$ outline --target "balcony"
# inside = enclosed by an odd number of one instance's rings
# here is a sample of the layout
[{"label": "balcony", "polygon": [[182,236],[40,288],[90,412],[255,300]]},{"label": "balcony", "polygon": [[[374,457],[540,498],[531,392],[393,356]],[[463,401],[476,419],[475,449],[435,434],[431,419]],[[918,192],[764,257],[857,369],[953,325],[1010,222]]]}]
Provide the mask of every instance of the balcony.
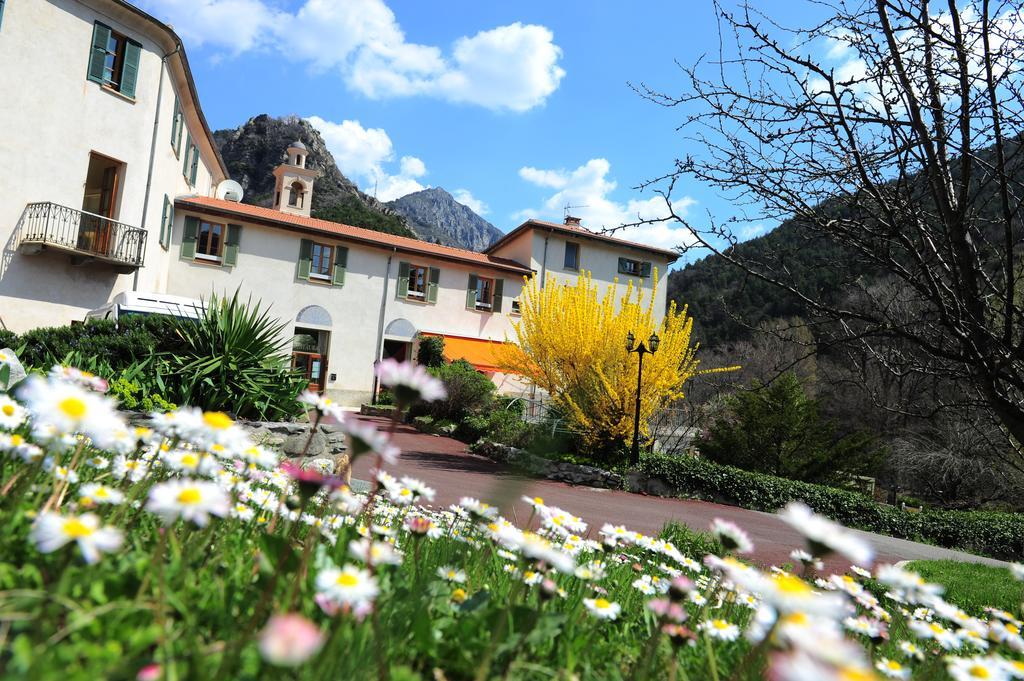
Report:
[{"label": "balcony", "polygon": [[50,250],[68,253],[75,265],[94,264],[109,264],[122,273],[134,271],[143,265],[147,231],[102,216],[50,202],[39,202],[26,205],[19,224],[19,251],[29,256]]}]

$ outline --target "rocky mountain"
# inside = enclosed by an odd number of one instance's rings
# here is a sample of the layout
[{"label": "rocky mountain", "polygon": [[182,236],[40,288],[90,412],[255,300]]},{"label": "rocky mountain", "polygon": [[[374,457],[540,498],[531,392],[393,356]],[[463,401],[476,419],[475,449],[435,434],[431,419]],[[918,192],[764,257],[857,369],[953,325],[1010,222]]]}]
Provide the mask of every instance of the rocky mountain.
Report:
[{"label": "rocky mountain", "polygon": [[365,194],[339,170],[320,133],[307,121],[296,116],[277,118],[261,113],[237,128],[215,131],[214,136],[232,178],[244,186],[244,203],[270,207],[273,201],[274,183],[273,169],[285,160],[287,146],[298,139],[309,149],[307,165],[319,171],[314,183],[311,211],[313,217],[473,250],[481,250],[502,234],[499,230],[440,188],[426,189],[387,203]]},{"label": "rocky mountain", "polygon": [[503,233],[464,204],[458,203],[451,194],[438,186],[412,193],[390,202],[385,205],[406,218],[409,225],[422,239],[443,244],[455,245],[472,250],[481,251],[502,235]]},{"label": "rocky mountain", "polygon": [[301,141],[309,151],[307,166],[317,170],[318,174],[314,181],[311,214],[315,217],[389,233],[416,237],[404,218],[383,203],[359,190],[355,184],[341,173],[319,132],[303,119],[295,116],[276,118],[262,113],[235,129],[214,131],[214,138],[226,163],[231,178],[239,182],[245,190],[243,202],[268,207],[272,205],[274,188],[273,169],[285,160],[287,147],[296,140]]}]

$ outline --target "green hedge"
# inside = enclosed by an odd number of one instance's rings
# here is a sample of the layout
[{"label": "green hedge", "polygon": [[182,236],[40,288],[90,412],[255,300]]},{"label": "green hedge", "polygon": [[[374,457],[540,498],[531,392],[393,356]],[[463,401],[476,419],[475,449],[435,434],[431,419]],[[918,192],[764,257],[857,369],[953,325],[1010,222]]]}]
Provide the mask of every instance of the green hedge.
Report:
[{"label": "green hedge", "polygon": [[748,509],[775,512],[791,501],[802,501],[818,513],[845,525],[889,536],[926,542],[945,547],[959,549],[1002,559],[1020,560],[1024,553],[1024,515],[998,512],[934,510],[912,513],[877,503],[863,494],[824,486],[800,482],[725,466],[694,457],[651,454],[641,458],[641,469],[645,474],[662,479],[680,494],[737,505]]}]

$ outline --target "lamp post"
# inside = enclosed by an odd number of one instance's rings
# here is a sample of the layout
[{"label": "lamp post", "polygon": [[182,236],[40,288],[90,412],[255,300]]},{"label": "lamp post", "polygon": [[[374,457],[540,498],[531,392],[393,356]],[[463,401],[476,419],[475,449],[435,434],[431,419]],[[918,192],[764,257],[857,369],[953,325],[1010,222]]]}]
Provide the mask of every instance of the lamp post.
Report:
[{"label": "lamp post", "polygon": [[660,340],[656,333],[652,333],[647,342],[646,347],[642,340],[637,346],[634,333],[628,332],[626,339],[626,353],[638,353],[638,374],[634,421],[634,432],[631,453],[631,464],[635,465],[639,464],[639,435],[641,400],[642,373],[644,354],[652,354],[657,351]]}]

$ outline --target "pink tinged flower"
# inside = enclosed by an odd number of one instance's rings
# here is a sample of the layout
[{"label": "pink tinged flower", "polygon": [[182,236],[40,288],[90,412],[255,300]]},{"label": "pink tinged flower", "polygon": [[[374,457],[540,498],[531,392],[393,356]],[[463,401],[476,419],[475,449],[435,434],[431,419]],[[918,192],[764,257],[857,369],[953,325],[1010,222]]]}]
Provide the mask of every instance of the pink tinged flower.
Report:
[{"label": "pink tinged flower", "polygon": [[278,666],[292,667],[300,665],[318,652],[326,640],[321,630],[309,620],[298,614],[285,614],[272,616],[259,636],[259,650],[264,660]]},{"label": "pink tinged flower", "polygon": [[740,554],[748,554],[752,552],[754,547],[748,535],[734,523],[719,518],[715,518],[711,525],[712,532],[728,552]]},{"label": "pink tinged flower", "polygon": [[442,382],[430,374],[424,366],[408,362],[398,362],[392,359],[387,359],[380,362],[377,366],[376,373],[382,384],[391,389],[397,404],[401,407],[406,407],[419,400],[430,402],[444,398],[448,395]]},{"label": "pink tinged flower", "polygon": [[430,520],[421,516],[411,516],[406,518],[405,523],[409,531],[415,535],[421,536],[426,534],[430,529],[432,524]]},{"label": "pink tinged flower", "polygon": [[337,615],[341,608],[340,604],[332,599],[324,593],[317,593],[314,597],[315,603],[320,607],[321,611],[329,617],[333,617]]},{"label": "pink tinged flower", "polygon": [[810,553],[817,558],[826,556],[832,553],[838,553],[857,565],[871,566],[873,562],[874,552],[869,544],[851,531],[829,519],[815,513],[807,506],[799,502],[791,502],[778,514],[781,520],[802,533],[807,540]]},{"label": "pink tinged flower", "polygon": [[158,681],[162,676],[162,669],[160,665],[155,663],[151,663],[141,668],[136,675],[136,681]]},{"label": "pink tinged flower", "polygon": [[350,455],[352,459],[367,453],[374,453],[381,457],[384,463],[388,465],[393,465],[397,462],[400,452],[397,447],[390,444],[388,436],[384,433],[377,430],[376,426],[370,423],[360,421],[353,417],[347,417],[341,422],[342,429],[349,438]]}]

